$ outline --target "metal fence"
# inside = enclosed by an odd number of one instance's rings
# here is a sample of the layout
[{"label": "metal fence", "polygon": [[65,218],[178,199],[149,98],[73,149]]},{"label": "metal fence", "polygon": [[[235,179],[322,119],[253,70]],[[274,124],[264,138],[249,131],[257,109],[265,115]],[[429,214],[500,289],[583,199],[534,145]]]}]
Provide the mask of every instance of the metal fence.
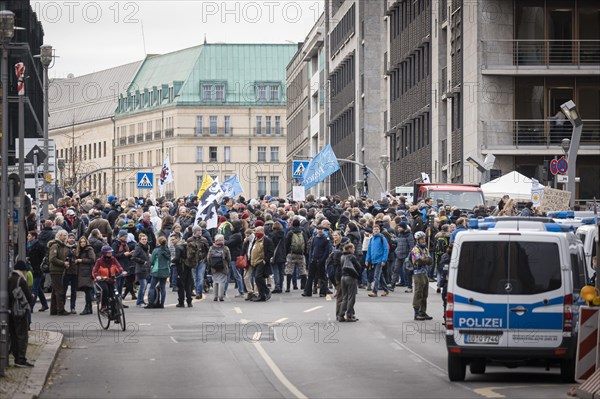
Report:
[{"label": "metal fence", "polygon": [[484,64],[486,67],[495,66],[543,66],[600,64],[600,40],[490,40],[488,41],[483,41],[483,50]]},{"label": "metal fence", "polygon": [[[512,137],[511,144],[517,146],[530,146],[534,145],[551,146],[559,145],[564,138],[570,138],[572,133],[572,126],[568,120],[544,119],[546,120],[510,120],[484,121],[484,131],[488,137],[496,137],[498,140],[498,144],[508,144],[508,137]],[[600,120],[584,120],[584,122],[580,143],[582,145],[600,145]]]}]

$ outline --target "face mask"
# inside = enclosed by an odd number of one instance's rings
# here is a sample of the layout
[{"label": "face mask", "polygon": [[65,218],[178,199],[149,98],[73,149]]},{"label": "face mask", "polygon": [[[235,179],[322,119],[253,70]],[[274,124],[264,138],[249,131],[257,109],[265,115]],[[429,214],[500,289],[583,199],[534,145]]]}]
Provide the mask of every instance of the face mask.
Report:
[{"label": "face mask", "polygon": [[108,255],[104,255],[104,259],[107,260],[108,260],[112,257]]},{"label": "face mask", "polygon": [[259,240],[263,238],[264,237],[264,233],[258,232],[256,234],[255,232],[255,237]]}]

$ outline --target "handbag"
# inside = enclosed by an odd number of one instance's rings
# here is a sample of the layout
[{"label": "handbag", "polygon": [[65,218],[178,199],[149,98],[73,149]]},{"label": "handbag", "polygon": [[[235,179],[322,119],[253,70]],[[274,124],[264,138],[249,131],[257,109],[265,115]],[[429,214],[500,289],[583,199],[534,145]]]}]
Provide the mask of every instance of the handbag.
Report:
[{"label": "handbag", "polygon": [[241,255],[236,257],[236,268],[242,269],[246,269],[247,267],[247,256],[245,255]]},{"label": "handbag", "polygon": [[151,271],[152,274],[156,274],[158,272],[159,266],[159,260],[157,255],[154,260],[154,262]]}]

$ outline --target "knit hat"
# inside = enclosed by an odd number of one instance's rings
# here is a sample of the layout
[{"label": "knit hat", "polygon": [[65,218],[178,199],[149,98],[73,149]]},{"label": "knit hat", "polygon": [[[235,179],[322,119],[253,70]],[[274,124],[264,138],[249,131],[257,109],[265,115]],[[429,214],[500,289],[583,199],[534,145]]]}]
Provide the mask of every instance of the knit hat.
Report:
[{"label": "knit hat", "polygon": [[203,229],[199,226],[197,225],[192,228],[192,232],[195,233],[198,231],[200,231]]},{"label": "knit hat", "polygon": [[120,230],[118,234],[118,236],[119,238],[124,237],[126,237],[128,234],[129,233],[125,230]]},{"label": "knit hat", "polygon": [[103,246],[101,252],[104,256],[104,254],[112,253],[113,251],[113,250],[110,246],[106,245],[107,246]]},{"label": "knit hat", "polygon": [[254,222],[254,227],[257,227],[264,226],[264,222],[262,220],[258,219]]},{"label": "knit hat", "polygon": [[27,266],[25,262],[20,260],[21,261],[16,262],[15,267],[14,265],[14,270],[26,271],[28,270]]},{"label": "knit hat", "polygon": [[298,219],[294,219],[292,222],[292,226],[295,227],[300,227],[300,220]]},{"label": "knit hat", "polygon": [[407,230],[408,226],[406,222],[404,221],[403,221],[399,223],[398,227],[404,230]]}]

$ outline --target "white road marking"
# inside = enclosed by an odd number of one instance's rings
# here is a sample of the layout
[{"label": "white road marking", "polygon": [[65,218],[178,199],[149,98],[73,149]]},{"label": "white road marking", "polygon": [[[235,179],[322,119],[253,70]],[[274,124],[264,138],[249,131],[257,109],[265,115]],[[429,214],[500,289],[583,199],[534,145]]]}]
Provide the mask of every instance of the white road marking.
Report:
[{"label": "white road marking", "polygon": [[151,326],[151,323],[140,323],[139,326]]},{"label": "white road marking", "polygon": [[[438,375],[444,378],[447,374],[446,370],[433,363],[417,353],[396,339],[393,339],[395,343],[415,356],[439,372]],[[458,386],[471,392],[474,392],[474,390],[463,384],[459,383],[454,383],[454,385]]]},{"label": "white road marking", "polygon": [[558,387],[558,384],[545,384],[539,385],[534,385],[511,386],[493,387],[489,387],[474,389],[472,391],[476,393],[487,398],[505,398],[506,396],[494,391],[498,390],[515,389],[519,389],[541,387]]},{"label": "white road marking", "polygon": [[242,312],[241,308],[237,307],[232,308],[234,309],[234,311],[238,314],[242,314]]},{"label": "white road marking", "polygon": [[293,396],[299,399],[309,399],[299,389],[292,384],[282,372],[272,359],[266,352],[259,341],[254,341],[253,345],[276,377],[290,392]]},{"label": "white road marking", "polygon": [[252,320],[240,319],[240,323],[245,325],[246,324],[247,324]]},{"label": "white road marking", "polygon": [[394,342],[390,343],[390,344],[395,350],[402,351],[403,349],[402,347]]},{"label": "white road marking", "polygon": [[254,333],[253,336],[252,340],[255,342],[261,341],[260,340],[262,333],[263,332],[258,331]]},{"label": "white road marking", "polygon": [[323,308],[323,306],[317,306],[306,310],[304,310],[304,313],[309,313],[319,309]]},{"label": "white road marking", "polygon": [[289,319],[285,317],[280,319],[279,319],[272,323],[273,324],[278,324],[283,322]]},{"label": "white road marking", "polygon": [[173,343],[177,344],[179,342],[172,336],[170,336],[170,340],[171,339]]},{"label": "white road marking", "polygon": [[171,330],[173,330],[173,327],[169,324],[167,324],[167,327]]},{"label": "white road marking", "polygon": [[332,301],[332,299],[333,299],[331,295],[326,295],[325,299],[327,300],[325,301]]}]

